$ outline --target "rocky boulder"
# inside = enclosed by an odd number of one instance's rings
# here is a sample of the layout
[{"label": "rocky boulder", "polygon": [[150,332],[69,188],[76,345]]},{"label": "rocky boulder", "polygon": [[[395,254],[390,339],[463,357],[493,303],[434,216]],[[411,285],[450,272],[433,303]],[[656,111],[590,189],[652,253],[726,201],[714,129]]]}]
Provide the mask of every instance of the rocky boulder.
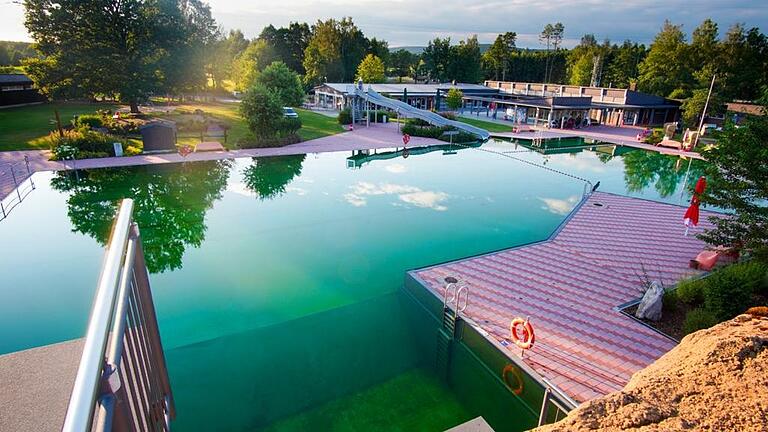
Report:
[{"label": "rocky boulder", "polygon": [[623,390],[583,404],[558,423],[535,429],[536,432],[597,431],[739,431],[768,431],[768,317],[747,314],[686,336],[679,345],[646,368],[636,373]]}]

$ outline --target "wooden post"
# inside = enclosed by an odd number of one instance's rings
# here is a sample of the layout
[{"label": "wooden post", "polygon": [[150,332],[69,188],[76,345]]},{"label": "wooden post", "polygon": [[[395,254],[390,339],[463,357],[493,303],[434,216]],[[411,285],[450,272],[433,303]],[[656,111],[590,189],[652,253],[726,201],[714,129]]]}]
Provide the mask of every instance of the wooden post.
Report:
[{"label": "wooden post", "polygon": [[60,137],[64,137],[63,129],[62,126],[59,113],[57,109],[54,110],[56,122],[57,123],[57,127]]}]

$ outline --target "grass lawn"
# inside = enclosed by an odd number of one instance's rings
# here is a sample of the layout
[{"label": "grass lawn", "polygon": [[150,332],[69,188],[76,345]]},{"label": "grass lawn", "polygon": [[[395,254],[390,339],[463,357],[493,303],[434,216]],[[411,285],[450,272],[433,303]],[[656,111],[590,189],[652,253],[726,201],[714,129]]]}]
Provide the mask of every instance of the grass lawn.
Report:
[{"label": "grass lawn", "polygon": [[[238,140],[248,135],[249,131],[246,123],[240,116],[238,110],[240,104],[229,102],[202,102],[198,103],[186,103],[175,105],[176,109],[192,112],[199,109],[224,121],[230,126],[227,136],[227,142],[222,144],[231,149],[237,148]],[[344,131],[335,118],[328,117],[324,115],[301,109],[296,109],[303,126],[298,133],[303,141],[314,139],[339,133]],[[200,140],[195,137],[179,138],[179,144],[196,144]],[[172,120],[173,116],[158,115]],[[156,105],[161,106],[162,102]]]},{"label": "grass lawn", "polygon": [[74,115],[92,113],[98,109],[113,109],[117,106],[112,104],[84,103],[52,103],[13,108],[0,109],[0,151],[19,150],[48,149],[42,138],[46,137],[55,127],[54,121],[55,117],[54,110],[58,109],[63,126],[69,124]]},{"label": "grass lawn", "polygon": [[295,109],[302,123],[302,127],[298,132],[299,136],[301,137],[302,141],[306,141],[332,135],[340,133],[344,131],[343,127],[339,124],[336,118],[306,110],[300,109]]},{"label": "grass lawn", "polygon": [[[68,125],[74,116],[93,112],[98,109],[114,109],[119,107],[115,104],[79,103],[50,103],[16,108],[0,109],[0,151],[48,149],[43,139],[56,127],[52,120],[56,118],[53,110],[58,110],[63,125]],[[236,148],[238,140],[249,133],[246,123],[238,114],[238,103],[210,102],[193,102],[174,105],[175,109],[190,112],[200,109],[228,124],[227,142],[223,144],[228,148]],[[336,119],[302,109],[296,109],[304,126],[298,131],[303,141],[314,139],[339,133],[344,131]],[[179,138],[179,143],[195,144],[200,141],[198,137]],[[173,120],[174,114],[167,115],[158,113],[154,116]],[[158,108],[162,107],[162,102],[155,102]]]},{"label": "grass lawn", "polygon": [[462,116],[457,119],[460,121],[474,126],[482,128],[490,132],[511,132],[514,127],[503,124],[481,120],[464,116]]}]

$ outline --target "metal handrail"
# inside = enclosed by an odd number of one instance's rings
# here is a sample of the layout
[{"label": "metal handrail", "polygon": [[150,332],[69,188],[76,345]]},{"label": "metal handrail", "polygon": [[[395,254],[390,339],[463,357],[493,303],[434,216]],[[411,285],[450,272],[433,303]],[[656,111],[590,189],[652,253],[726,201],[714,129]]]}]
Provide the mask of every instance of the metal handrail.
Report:
[{"label": "metal handrail", "polygon": [[62,430],[68,432],[124,430],[168,430],[170,421],[176,416],[157,324],[138,228],[132,220],[133,200],[125,199],[121,204],[110,236],[85,337],[84,347]]}]

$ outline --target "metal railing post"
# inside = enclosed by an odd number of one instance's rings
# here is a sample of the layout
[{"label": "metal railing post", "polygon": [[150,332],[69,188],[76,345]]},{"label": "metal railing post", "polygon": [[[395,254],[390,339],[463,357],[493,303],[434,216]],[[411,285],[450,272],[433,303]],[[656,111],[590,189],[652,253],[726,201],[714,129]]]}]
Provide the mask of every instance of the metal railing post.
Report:
[{"label": "metal railing post", "polygon": [[548,406],[551,393],[551,390],[548,386],[545,390],[539,417],[538,424],[539,427],[545,424],[548,413]]}]

